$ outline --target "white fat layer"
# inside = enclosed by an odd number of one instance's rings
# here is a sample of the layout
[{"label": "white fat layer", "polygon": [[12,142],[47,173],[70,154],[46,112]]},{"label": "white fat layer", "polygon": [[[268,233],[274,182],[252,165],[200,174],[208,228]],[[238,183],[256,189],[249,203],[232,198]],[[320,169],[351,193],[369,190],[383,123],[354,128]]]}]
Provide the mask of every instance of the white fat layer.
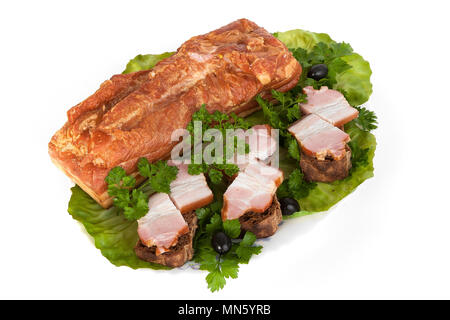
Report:
[{"label": "white fat layer", "polygon": [[293,124],[292,126],[288,128],[289,132],[290,132],[300,141],[304,140],[309,137],[318,134],[323,131],[334,127],[331,124],[323,120],[315,114],[311,114]]},{"label": "white fat layer", "polygon": [[182,220],[183,218],[179,210],[175,206],[172,202],[167,194],[163,193],[158,193],[151,196],[148,203],[149,207],[149,211],[145,216],[138,220],[138,224],[141,225],[150,224],[160,218],[164,216],[173,215],[179,215]]},{"label": "white fat layer", "polygon": [[[184,207],[202,200],[206,198],[211,197],[212,193],[207,184],[206,179],[203,173],[196,175],[190,175],[187,170],[187,165],[183,164],[183,165],[178,166],[179,171],[175,180],[171,182],[170,187],[170,197],[174,203],[176,207],[180,210]],[[169,165],[173,165],[171,162]]]}]

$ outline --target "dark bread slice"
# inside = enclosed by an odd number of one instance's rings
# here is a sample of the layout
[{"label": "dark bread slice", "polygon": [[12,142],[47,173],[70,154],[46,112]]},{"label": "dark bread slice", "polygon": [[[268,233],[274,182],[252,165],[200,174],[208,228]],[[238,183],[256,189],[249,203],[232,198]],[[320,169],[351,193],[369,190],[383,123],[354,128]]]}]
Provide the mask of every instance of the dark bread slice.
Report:
[{"label": "dark bread slice", "polygon": [[145,261],[161,264],[170,267],[180,267],[187,261],[192,259],[194,253],[193,244],[193,240],[197,227],[197,223],[198,219],[195,210],[184,214],[183,216],[189,227],[189,232],[179,237],[177,244],[171,247],[169,251],[156,256],[156,246],[150,247],[146,246],[139,240],[135,247],[135,252],[138,258]]},{"label": "dark bread slice", "polygon": [[263,238],[268,237],[272,235],[277,231],[278,227],[282,220],[282,215],[279,202],[275,194],[271,205],[265,212],[261,213],[249,212],[240,217],[239,220],[243,234],[246,231],[250,231],[255,234],[257,238]]},{"label": "dark bread slice", "polygon": [[346,155],[342,159],[338,160],[331,160],[327,159],[323,160],[318,160],[317,158],[307,155],[303,153],[301,155],[300,166],[305,177],[306,181],[330,182],[343,179],[347,177],[352,166],[351,159],[351,150],[346,146]]}]

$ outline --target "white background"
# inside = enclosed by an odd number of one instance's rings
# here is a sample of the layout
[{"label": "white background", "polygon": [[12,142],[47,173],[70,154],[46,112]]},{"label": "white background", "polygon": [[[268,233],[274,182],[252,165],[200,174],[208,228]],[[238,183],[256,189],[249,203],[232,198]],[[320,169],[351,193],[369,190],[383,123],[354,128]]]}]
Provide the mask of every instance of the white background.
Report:
[{"label": "white background", "polygon": [[[3,2],[0,6],[0,139],[1,143],[0,224],[0,298],[142,298],[146,299],[229,298],[346,298],[450,298],[450,263],[449,98],[449,12],[445,1],[239,1],[87,1],[55,1]],[[367,106],[375,110],[379,118],[379,128],[375,131],[378,141],[375,163],[375,177],[367,181],[328,213],[289,221],[266,244],[262,254],[240,268],[239,279],[229,281],[224,290],[213,294],[206,288],[205,272],[189,270],[157,271],[114,267],[101,255],[83,229],[66,211],[72,182],[52,165],[47,153],[47,144],[51,136],[66,120],[66,110],[94,92],[102,81],[123,70],[128,60],[140,53],[157,53],[174,50],[189,37],[210,31],[241,17],[249,18],[272,32],[298,28],[329,33],[335,40],[350,42],[354,49],[372,64],[374,93]]]}]

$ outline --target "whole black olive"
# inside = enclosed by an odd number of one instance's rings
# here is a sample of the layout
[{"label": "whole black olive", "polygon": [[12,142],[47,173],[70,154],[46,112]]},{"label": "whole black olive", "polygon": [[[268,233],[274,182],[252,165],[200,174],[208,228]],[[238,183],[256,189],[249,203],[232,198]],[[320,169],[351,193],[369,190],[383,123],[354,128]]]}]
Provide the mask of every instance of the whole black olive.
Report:
[{"label": "whole black olive", "polygon": [[231,249],[232,245],[231,239],[225,233],[220,231],[214,234],[211,241],[211,244],[215,251],[220,254],[224,254],[226,253]]},{"label": "whole black olive", "polygon": [[315,80],[319,80],[326,77],[328,73],[328,67],[324,64],[318,64],[311,67],[307,75],[309,78],[313,78]]},{"label": "whole black olive", "polygon": [[281,209],[283,215],[291,215],[296,212],[300,211],[300,207],[297,201],[297,200],[290,198],[283,198],[279,200],[279,201]]}]

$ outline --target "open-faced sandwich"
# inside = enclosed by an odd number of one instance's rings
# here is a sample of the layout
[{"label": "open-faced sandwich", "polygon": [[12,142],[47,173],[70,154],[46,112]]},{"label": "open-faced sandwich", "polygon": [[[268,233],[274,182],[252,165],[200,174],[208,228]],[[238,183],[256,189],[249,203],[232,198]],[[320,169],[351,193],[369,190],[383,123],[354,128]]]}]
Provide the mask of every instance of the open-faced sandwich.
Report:
[{"label": "open-faced sandwich", "polygon": [[373,174],[373,160],[376,144],[374,136],[368,132],[377,127],[374,113],[361,106],[371,95],[370,66],[347,43],[335,43],[328,35],[296,30],[271,34],[251,21],[242,18],[212,32],[189,39],[175,52],[158,55],[139,55],[129,62],[124,72],[105,81],[95,93],[69,110],[67,123],[51,138],[49,151],[52,161],[76,183],[69,205],[69,213],[84,225],[105,257],[118,266],[158,268],[179,267],[192,260],[210,273],[205,277],[212,292],[224,287],[226,278],[237,278],[239,263],[248,263],[253,254],[259,254],[262,246],[253,244],[257,238],[265,238],[275,234],[284,218],[296,217],[327,210]]}]

